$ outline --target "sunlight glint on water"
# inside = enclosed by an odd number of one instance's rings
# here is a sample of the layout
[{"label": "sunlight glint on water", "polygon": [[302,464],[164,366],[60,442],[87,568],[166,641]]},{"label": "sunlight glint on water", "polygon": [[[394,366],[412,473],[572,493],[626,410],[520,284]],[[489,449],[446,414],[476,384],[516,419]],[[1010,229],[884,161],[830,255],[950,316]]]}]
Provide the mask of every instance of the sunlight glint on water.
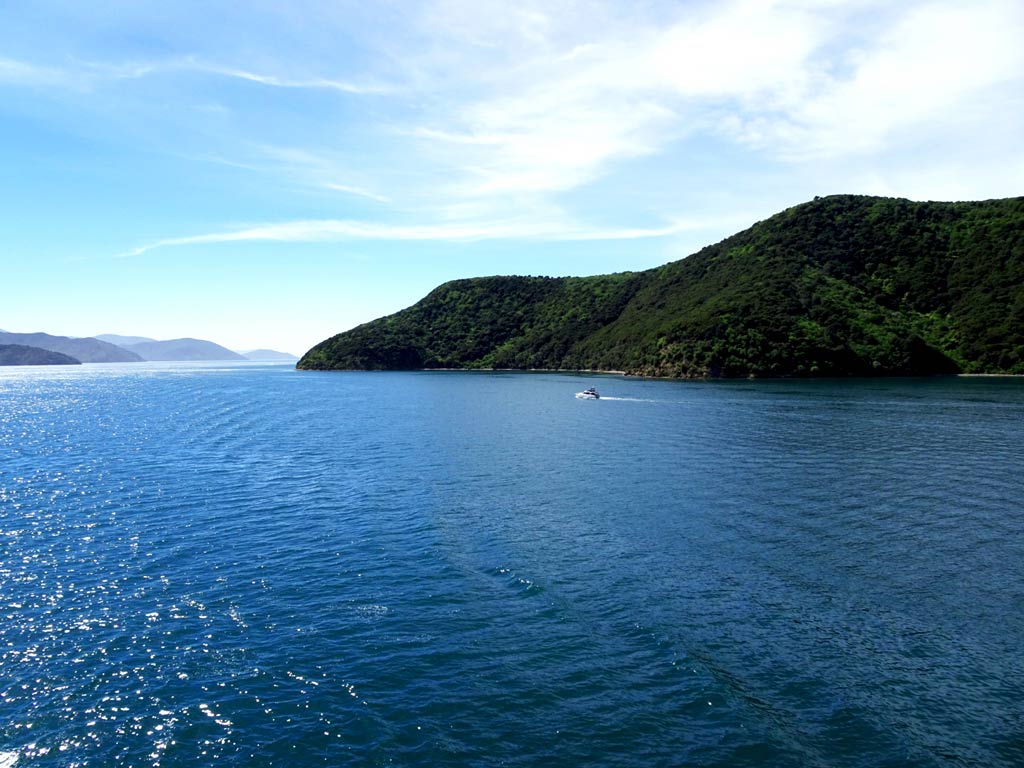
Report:
[{"label": "sunlight glint on water", "polygon": [[[999,379],[683,383],[547,374],[313,374],[280,366],[151,364],[0,371],[0,766],[397,765],[1016,765],[1024,761],[1024,669],[1018,643],[1024,632],[1024,539],[1021,534],[1024,382]],[[601,401],[576,400],[573,393],[594,383]]]}]

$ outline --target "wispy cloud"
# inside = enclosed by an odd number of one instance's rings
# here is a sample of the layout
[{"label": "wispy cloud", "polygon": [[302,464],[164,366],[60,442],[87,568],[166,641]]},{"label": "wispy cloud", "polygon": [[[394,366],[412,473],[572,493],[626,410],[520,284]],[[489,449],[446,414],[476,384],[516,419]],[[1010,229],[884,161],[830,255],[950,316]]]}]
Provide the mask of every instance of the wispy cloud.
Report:
[{"label": "wispy cloud", "polygon": [[337,158],[308,150],[261,145],[239,153],[246,155],[245,160],[209,154],[199,154],[192,157],[204,162],[251,171],[255,173],[287,179],[297,187],[330,191],[367,199],[382,204],[391,204],[391,198],[359,184],[344,183],[336,179],[358,175]]},{"label": "wispy cloud", "polygon": [[41,86],[64,85],[69,84],[69,74],[57,68],[47,67],[5,57],[0,57],[0,83],[28,86]]},{"label": "wispy cloud", "polygon": [[376,95],[394,93],[394,86],[378,82],[352,80],[319,76],[305,77],[288,76],[274,73],[252,71],[246,68],[216,63],[194,56],[181,56],[172,58],[143,61],[131,61],[118,63],[74,60],[65,65],[44,65],[0,56],[0,82],[30,85],[69,86],[80,87],[84,85],[95,86],[105,81],[135,80],[175,73],[190,72],[245,81],[273,88],[335,91],[346,94],[361,95]]},{"label": "wispy cloud", "polygon": [[679,220],[658,228],[632,228],[614,229],[588,228],[560,222],[522,221],[487,223],[457,223],[418,225],[400,225],[344,220],[305,220],[255,226],[240,230],[162,239],[117,255],[117,259],[133,257],[162,248],[233,242],[325,242],[366,240],[389,241],[434,241],[465,242],[489,240],[536,240],[556,242],[610,240],[628,240],[663,237],[705,227],[700,222]]},{"label": "wispy cloud", "polygon": [[177,68],[243,80],[274,88],[299,89],[312,89],[336,91],[348,94],[384,94],[394,91],[393,87],[377,83],[359,83],[347,80],[318,77],[302,78],[286,77],[272,74],[252,72],[245,69],[227,66],[222,66],[192,59],[182,64]]},{"label": "wispy cloud", "polygon": [[[260,145],[254,149],[258,155],[270,164],[263,168],[286,176],[303,186],[328,190],[367,199],[384,204],[391,203],[390,198],[358,182],[358,177],[367,175],[353,170],[349,158],[339,157],[334,153],[313,151],[309,149],[268,145]],[[354,177],[358,183],[350,182]]]},{"label": "wispy cloud", "polygon": [[329,182],[325,182],[321,185],[327,189],[343,193],[366,198],[381,203],[390,203],[390,198],[359,187]]}]

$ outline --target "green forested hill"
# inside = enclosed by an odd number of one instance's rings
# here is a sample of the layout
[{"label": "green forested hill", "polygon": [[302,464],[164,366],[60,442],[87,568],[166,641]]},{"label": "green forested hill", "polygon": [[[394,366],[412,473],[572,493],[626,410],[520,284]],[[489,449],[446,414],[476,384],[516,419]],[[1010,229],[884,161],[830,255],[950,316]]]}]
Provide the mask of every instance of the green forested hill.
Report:
[{"label": "green forested hill", "polygon": [[638,374],[680,377],[928,374],[962,371],[1024,373],[1024,198],[964,203],[915,203],[908,200],[835,195],[796,206],[681,261],[643,272],[581,278],[496,277],[461,280],[442,285],[413,307],[330,338],[307,352],[297,367],[313,369],[528,368],[625,371]]}]

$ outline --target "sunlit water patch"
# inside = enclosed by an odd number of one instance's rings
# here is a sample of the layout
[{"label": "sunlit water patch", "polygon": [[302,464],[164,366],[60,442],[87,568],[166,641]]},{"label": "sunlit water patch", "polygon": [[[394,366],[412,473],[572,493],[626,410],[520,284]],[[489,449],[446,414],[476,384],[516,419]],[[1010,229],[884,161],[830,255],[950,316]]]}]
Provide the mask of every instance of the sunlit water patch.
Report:
[{"label": "sunlit water patch", "polygon": [[599,402],[573,398],[592,378],[547,374],[313,374],[277,365],[162,365],[0,370],[0,766],[371,765],[1019,765],[1024,763],[1024,614],[1024,540],[1022,536],[1024,381],[975,379],[697,384],[601,378]]}]

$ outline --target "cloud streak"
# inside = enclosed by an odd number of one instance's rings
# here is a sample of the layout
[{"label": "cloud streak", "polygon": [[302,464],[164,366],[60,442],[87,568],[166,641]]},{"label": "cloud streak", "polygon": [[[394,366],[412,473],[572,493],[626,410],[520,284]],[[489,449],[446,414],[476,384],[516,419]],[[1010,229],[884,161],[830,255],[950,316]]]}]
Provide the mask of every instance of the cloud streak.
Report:
[{"label": "cloud streak", "polygon": [[220,66],[196,60],[188,60],[177,68],[242,80],[274,88],[326,90],[358,95],[385,94],[394,91],[392,87],[380,84],[361,84],[346,80],[319,77],[307,78],[290,78],[269,74],[252,72],[244,69],[226,66]]},{"label": "cloud streak", "polygon": [[629,240],[667,237],[681,232],[703,229],[707,225],[694,221],[678,220],[661,227],[612,229],[590,228],[555,222],[456,223],[419,225],[401,225],[329,219],[325,220],[304,220],[261,225],[239,230],[164,239],[152,242],[116,256],[120,258],[136,257],[157,249],[208,244],[250,242],[277,242],[418,241],[470,242],[492,240],[530,240],[556,242],[612,240]]},{"label": "cloud streak", "polygon": [[138,80],[166,74],[189,72],[244,81],[278,89],[323,90],[355,95],[380,95],[394,93],[395,87],[386,84],[371,82],[361,83],[349,80],[324,77],[291,77],[270,73],[251,71],[245,68],[214,63],[194,56],[187,56],[164,60],[115,64],[92,61],[75,62],[70,66],[45,66],[30,62],[0,56],[0,83],[39,86],[72,87],[94,86],[105,81]]},{"label": "cloud streak", "polygon": [[71,79],[68,73],[58,68],[46,67],[23,61],[0,56],[0,83],[22,86],[67,86]]},{"label": "cloud streak", "polygon": [[386,204],[390,202],[390,198],[360,187],[330,182],[324,182],[322,186],[327,189],[372,200],[379,203]]}]

